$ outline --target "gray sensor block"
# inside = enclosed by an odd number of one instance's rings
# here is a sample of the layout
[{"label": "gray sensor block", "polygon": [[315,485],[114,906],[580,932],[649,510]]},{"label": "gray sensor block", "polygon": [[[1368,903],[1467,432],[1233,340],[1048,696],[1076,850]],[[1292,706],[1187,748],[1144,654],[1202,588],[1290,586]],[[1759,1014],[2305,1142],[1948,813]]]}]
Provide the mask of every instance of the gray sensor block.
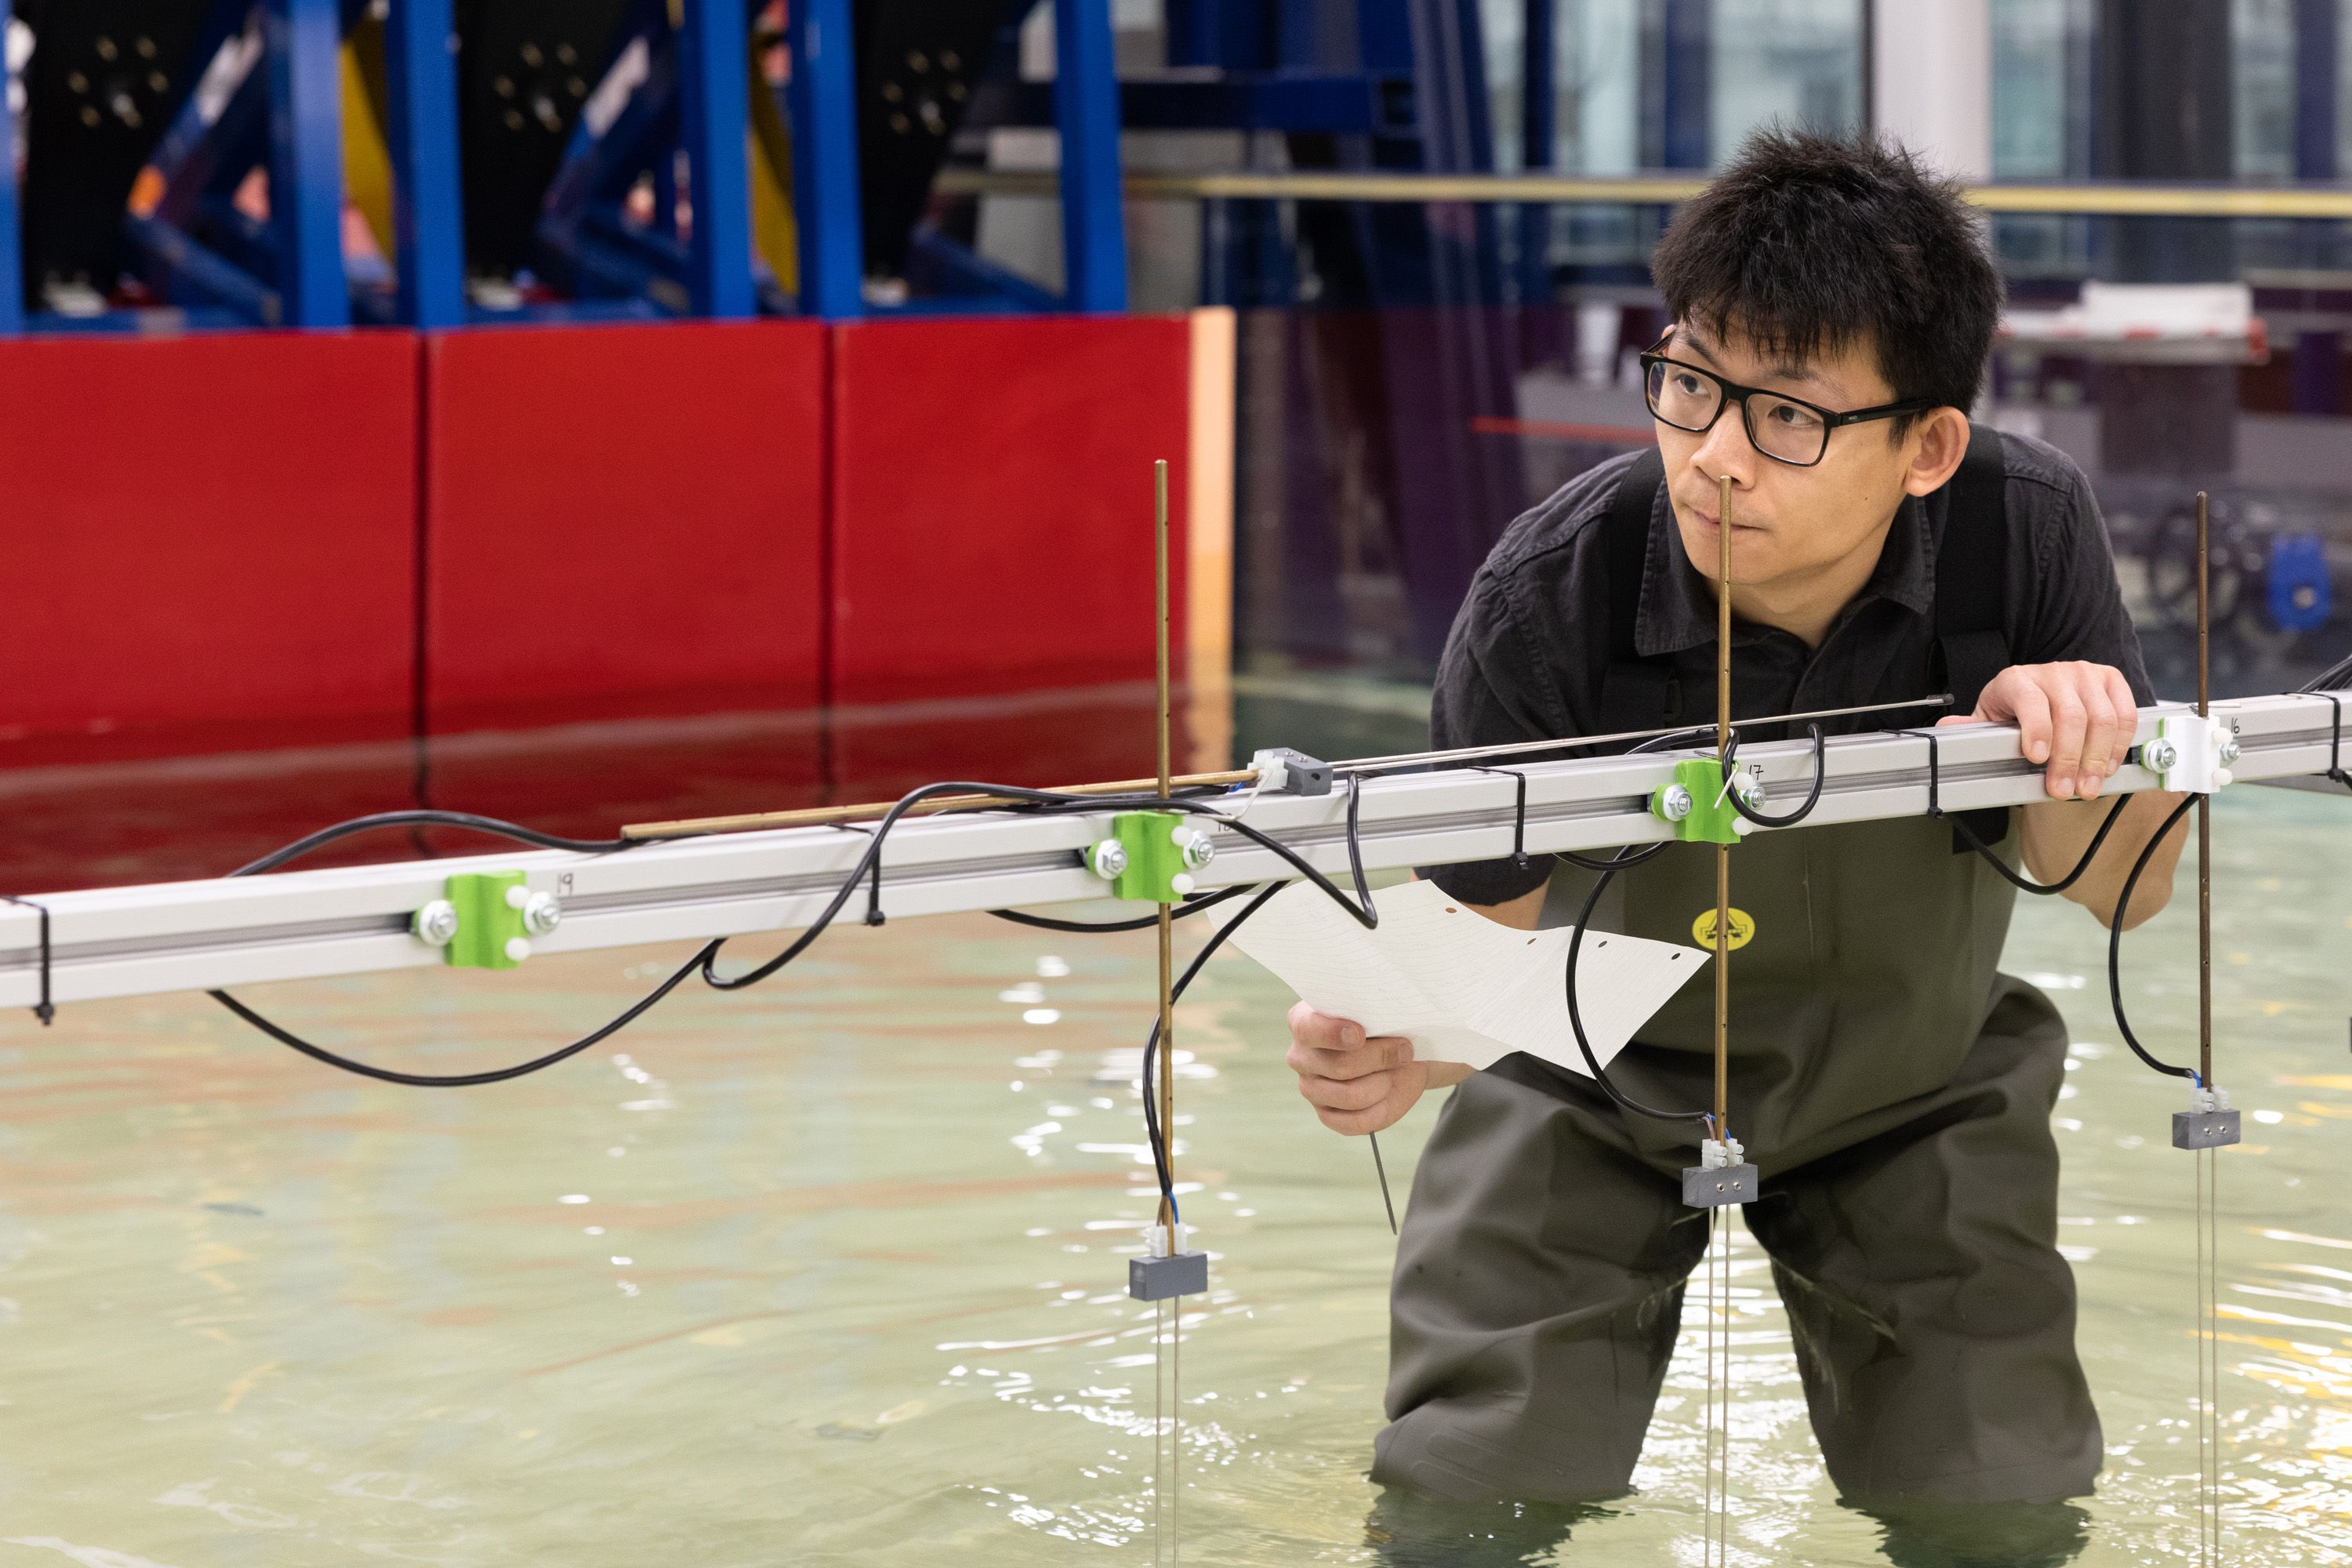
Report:
[{"label": "gray sensor block", "polygon": [[2241,1142],[2241,1111],[2233,1110],[2175,1112],[2172,1116],[2172,1142],[2176,1148],[2193,1150],[2237,1144]]},{"label": "gray sensor block", "polygon": [[1148,1301],[1169,1300],[1187,1294],[1206,1292],[1209,1258],[1203,1251],[1189,1251],[1160,1258],[1135,1258],[1129,1259],[1129,1294],[1132,1299]]},{"label": "gray sensor block", "polygon": [[1687,1206],[1707,1208],[1753,1202],[1758,1197],[1759,1172],[1755,1164],[1743,1163],[1714,1168],[1695,1167],[1683,1170],[1683,1200]]}]

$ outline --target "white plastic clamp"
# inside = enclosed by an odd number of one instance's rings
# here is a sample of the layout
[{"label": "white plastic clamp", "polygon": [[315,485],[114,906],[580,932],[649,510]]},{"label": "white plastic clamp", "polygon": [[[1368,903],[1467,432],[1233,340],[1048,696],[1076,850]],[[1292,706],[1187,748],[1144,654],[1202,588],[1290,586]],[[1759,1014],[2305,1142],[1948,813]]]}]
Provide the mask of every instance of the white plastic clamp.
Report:
[{"label": "white plastic clamp", "polygon": [[2157,775],[2163,789],[2209,795],[2232,783],[2231,766],[2241,754],[2236,732],[2224,721],[2193,713],[2166,713],[2158,718],[2156,736],[2139,747],[2140,765]]}]

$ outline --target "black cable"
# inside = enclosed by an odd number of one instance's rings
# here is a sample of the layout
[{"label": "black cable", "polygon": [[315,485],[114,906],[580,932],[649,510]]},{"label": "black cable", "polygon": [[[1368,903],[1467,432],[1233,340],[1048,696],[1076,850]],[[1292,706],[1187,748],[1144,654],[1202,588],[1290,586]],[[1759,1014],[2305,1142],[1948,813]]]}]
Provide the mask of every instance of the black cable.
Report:
[{"label": "black cable", "polygon": [[541,847],[587,853],[611,853],[627,849],[644,841],[628,839],[581,840],[550,834],[497,819],[467,813],[432,809],[413,809],[375,814],[341,822],[300,838],[227,874],[235,878],[267,872],[333,842],[360,834],[396,826],[447,826],[487,834]]},{"label": "black cable", "polygon": [[1927,816],[1931,819],[1948,821],[1973,849],[2005,879],[2021,891],[2038,896],[2055,895],[2069,889],[2085,872],[2121,816],[2131,797],[2127,795],[2118,796],[2074,868],[2062,879],[2043,884],[2018,875],[1969,826],[1963,816],[1946,814],[1939,802],[1940,775],[1937,737],[1933,730],[1895,731],[1924,738],[1929,742]]},{"label": "black cable", "polygon": [[518,1065],[467,1074],[442,1075],[415,1074],[380,1068],[344,1057],[306,1041],[257,1013],[225,991],[214,990],[207,994],[249,1025],[308,1057],[348,1072],[390,1083],[418,1087],[470,1087],[510,1080],[551,1067],[590,1047],[628,1025],[668,994],[720,946],[724,939],[714,939],[628,1009],[590,1033],[553,1051]]},{"label": "black cable", "polygon": [[2147,1066],[2164,1074],[2195,1079],[2199,1077],[2193,1069],[2168,1065],[2157,1059],[2144,1047],[2133,1031],[2126,1017],[2120,984],[2120,943],[2132,895],[2140,878],[2165,837],[2200,797],[2192,794],[2182,800],[2146,844],[2125,883],[2110,925],[2108,964],[2112,1009],[2120,1032],[2128,1047]]},{"label": "black cable", "polygon": [[[466,1074],[417,1074],[380,1068],[336,1053],[306,1040],[254,1010],[223,989],[205,993],[248,1025],[311,1058],[356,1075],[411,1087],[470,1087],[509,1080],[551,1067],[592,1047],[635,1020],[714,956],[725,939],[716,939],[706,945],[646,995],[599,1028],[550,1053],[514,1066]],[[474,814],[431,810],[383,813],[352,820],[318,831],[227,874],[233,878],[260,874],[341,838],[364,832],[395,826],[445,826],[485,833],[539,847],[614,853],[638,841],[621,839],[596,841],[569,839]]]},{"label": "black cable", "polygon": [[[1647,1105],[1621,1090],[1605,1073],[1582,1026],[1577,994],[1576,977],[1581,943],[1597,902],[1617,872],[1636,862],[1629,859],[1622,864],[1607,867],[1596,879],[1579,915],[1569,948],[1565,969],[1565,982],[1569,1014],[1574,1037],[1592,1078],[1620,1108],[1657,1121],[1711,1122],[1711,1111],[1666,1111]],[[1723,963],[1728,944],[1728,932],[1718,933],[1716,962]]]},{"label": "black cable", "polygon": [[[1163,1200],[1167,1203],[1171,1222],[1180,1218],[1167,1157],[1167,1142],[1156,1108],[1153,1068],[1160,1038],[1160,1020],[1155,1014],[1148,1034],[1142,1058],[1141,1080],[1147,1133]],[[1180,999],[1207,961],[1239,927],[1286,885],[1283,882],[1266,884],[1243,910],[1210,937],[1171,987],[1171,1004]],[[1249,890],[1249,884],[1237,890]]]},{"label": "black cable", "polygon": [[1034,805],[1066,812],[1075,810],[1157,810],[1208,817],[1276,855],[1338,903],[1368,930],[1378,924],[1369,895],[1357,841],[1360,781],[1351,778],[1347,822],[1350,867],[1357,891],[1355,903],[1290,847],[1202,800],[1140,795],[1130,796],[1074,795],[1063,793],[964,781],[941,782],[921,786],[898,799],[876,825],[864,853],[814,922],[776,956],[738,975],[719,975],[714,958],[702,963],[704,982],[720,990],[737,990],[761,982],[793,962],[827,930],[860,881],[877,867],[887,835],[914,805],[940,795],[984,795],[1013,805]]},{"label": "black cable", "polygon": [[[1121,932],[1150,929],[1157,925],[1158,914],[1128,920],[1093,922],[1064,920],[1005,909],[984,911],[994,918],[1029,927],[1057,931],[1085,933]],[[1240,884],[1182,901],[1172,908],[1171,917],[1180,920],[1246,893],[1255,884]]]},{"label": "black cable", "polygon": [[[1159,1041],[1160,1024],[1156,1016],[1149,1031],[1142,1059],[1142,1084],[1147,1135],[1163,1197],[1173,1223],[1179,1215],[1166,1154],[1168,1140],[1156,1110],[1152,1068]],[[1346,825],[1346,843],[1360,908],[1350,905],[1345,897],[1308,868],[1308,875],[1346,910],[1369,929],[1376,928],[1378,920],[1360,862],[1359,807],[1362,775],[1351,775]],[[1269,884],[1237,915],[1213,936],[1171,988],[1171,1001],[1180,996],[1213,952],[1285,884]],[[1285,849],[1285,858],[1304,866]]]},{"label": "black cable", "polygon": [[1740,738],[1734,733],[1720,758],[1720,767],[1727,787],[1727,797],[1739,816],[1755,826],[1770,828],[1791,826],[1802,822],[1819,804],[1825,784],[1825,740],[1820,724],[1812,723],[1808,726],[1813,747],[1813,775],[1811,790],[1802,804],[1791,813],[1777,816],[1766,815],[1747,805],[1737,788],[1729,787]]},{"label": "black cable", "polygon": [[[1655,858],[1678,840],[1667,839],[1631,853],[1621,850],[1618,857],[1609,859],[1594,858],[1571,850],[1554,851],[1555,856],[1580,868],[1596,872],[1610,872],[1631,868]],[[1630,755],[1664,748],[1668,743],[1685,736],[1702,734],[1712,729],[1712,725],[1690,727],[1647,739],[1630,747],[1622,754]]]},{"label": "black cable", "polygon": [[2298,689],[2304,693],[2315,693],[2352,684],[2352,657],[2348,657],[2321,673]]}]

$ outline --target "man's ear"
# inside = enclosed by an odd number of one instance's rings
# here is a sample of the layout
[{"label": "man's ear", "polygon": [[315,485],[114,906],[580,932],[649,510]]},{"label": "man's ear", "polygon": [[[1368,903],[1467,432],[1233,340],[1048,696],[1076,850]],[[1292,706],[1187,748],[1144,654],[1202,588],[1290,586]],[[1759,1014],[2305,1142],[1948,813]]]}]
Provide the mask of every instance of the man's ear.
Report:
[{"label": "man's ear", "polygon": [[1919,416],[1908,437],[1910,460],[1905,474],[1904,488],[1907,494],[1923,497],[1947,484],[1965,457],[1969,440],[1970,426],[1967,416],[1957,407],[1942,406]]}]

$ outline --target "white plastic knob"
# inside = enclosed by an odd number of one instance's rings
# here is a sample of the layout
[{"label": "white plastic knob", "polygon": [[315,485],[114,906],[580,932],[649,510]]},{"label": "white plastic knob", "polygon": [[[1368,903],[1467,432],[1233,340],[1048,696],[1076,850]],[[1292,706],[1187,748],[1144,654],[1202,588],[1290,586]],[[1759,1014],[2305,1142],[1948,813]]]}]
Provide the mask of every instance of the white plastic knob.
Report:
[{"label": "white plastic knob", "polygon": [[504,898],[508,908],[519,910],[524,908],[530,897],[528,888],[519,884],[506,888]]},{"label": "white plastic knob", "polygon": [[1736,817],[1731,825],[1736,834],[1743,836],[1752,832],[1755,825],[1744,817]]},{"label": "white plastic knob", "polygon": [[2216,787],[2226,786],[2233,781],[2233,775],[2231,770],[2226,768],[2219,768],[2214,771],[2212,781]]},{"label": "white plastic knob", "polygon": [[527,939],[519,936],[508,939],[503,950],[506,957],[512,962],[520,963],[529,958],[532,951],[531,944]]},{"label": "white plastic knob", "polygon": [[1172,890],[1181,896],[1188,896],[1193,891],[1195,885],[1194,879],[1188,874],[1180,872],[1172,876],[1170,880],[1170,885]]}]

